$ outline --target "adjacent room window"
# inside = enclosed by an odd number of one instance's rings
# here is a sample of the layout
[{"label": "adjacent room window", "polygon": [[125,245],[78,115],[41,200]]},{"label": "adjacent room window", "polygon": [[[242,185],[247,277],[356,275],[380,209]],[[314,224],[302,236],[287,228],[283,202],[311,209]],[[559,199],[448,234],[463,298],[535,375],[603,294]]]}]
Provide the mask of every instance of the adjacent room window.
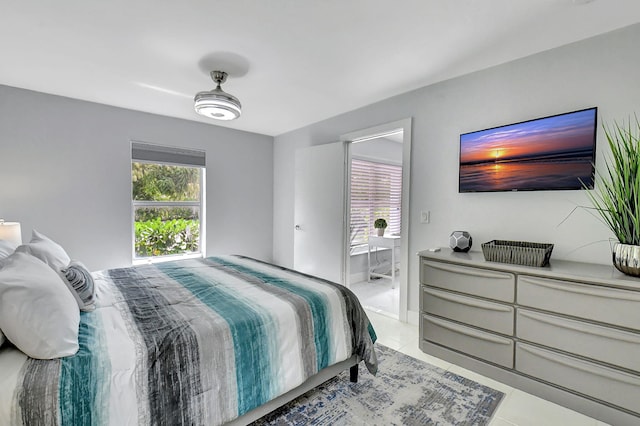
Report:
[{"label": "adjacent room window", "polygon": [[351,209],[350,213],[351,233],[351,248],[368,243],[369,234],[374,232],[374,221],[378,218],[384,218],[388,225],[386,232],[399,235],[401,226],[402,167],[401,166],[357,159],[352,159],[351,166]]},{"label": "adjacent room window", "polygon": [[204,208],[204,195],[205,152],[133,142],[132,147],[132,195],[134,238],[133,260],[150,259],[187,254],[198,255],[204,252],[202,245],[204,230],[203,216]]}]

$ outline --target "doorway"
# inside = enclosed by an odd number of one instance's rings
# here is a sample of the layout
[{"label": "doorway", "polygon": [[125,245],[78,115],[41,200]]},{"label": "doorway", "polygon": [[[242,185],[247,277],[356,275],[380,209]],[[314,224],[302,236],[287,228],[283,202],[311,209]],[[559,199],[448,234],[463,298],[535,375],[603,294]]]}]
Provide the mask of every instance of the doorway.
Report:
[{"label": "doorway", "polygon": [[[366,308],[403,321],[407,321],[408,224],[411,127],[411,119],[407,119],[343,135],[341,139],[347,142],[347,172],[345,176],[346,234],[348,238],[345,245],[345,283],[355,293]],[[374,223],[376,219],[385,219],[387,226],[382,236],[378,236]]]}]

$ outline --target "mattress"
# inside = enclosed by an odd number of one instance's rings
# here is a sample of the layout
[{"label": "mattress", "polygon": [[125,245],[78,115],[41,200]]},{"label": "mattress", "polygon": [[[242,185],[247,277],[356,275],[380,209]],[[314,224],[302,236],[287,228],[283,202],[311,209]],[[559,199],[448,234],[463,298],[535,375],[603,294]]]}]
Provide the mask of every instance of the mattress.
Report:
[{"label": "mattress", "polygon": [[217,425],[230,421],[298,386],[318,372],[356,354],[373,374],[378,367],[374,349],[375,333],[356,297],[343,286],[243,256],[221,256],[202,259],[190,259],[95,272],[97,310],[81,313],[78,354],[55,360],[33,360],[6,343],[0,350],[0,424],[103,425],[190,424]]}]

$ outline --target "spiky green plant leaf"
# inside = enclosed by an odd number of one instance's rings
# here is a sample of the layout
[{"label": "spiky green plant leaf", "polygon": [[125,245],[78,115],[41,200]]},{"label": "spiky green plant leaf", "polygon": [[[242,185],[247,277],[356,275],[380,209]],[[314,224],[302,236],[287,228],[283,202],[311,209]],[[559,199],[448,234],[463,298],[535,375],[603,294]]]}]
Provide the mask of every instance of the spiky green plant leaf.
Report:
[{"label": "spiky green plant leaf", "polygon": [[587,193],[595,209],[620,242],[624,244],[640,245],[640,122],[636,115],[634,124],[630,119],[627,124],[614,122],[611,127],[603,126],[604,131],[611,153],[610,157],[606,161],[606,174],[598,173],[596,181],[596,191]]}]

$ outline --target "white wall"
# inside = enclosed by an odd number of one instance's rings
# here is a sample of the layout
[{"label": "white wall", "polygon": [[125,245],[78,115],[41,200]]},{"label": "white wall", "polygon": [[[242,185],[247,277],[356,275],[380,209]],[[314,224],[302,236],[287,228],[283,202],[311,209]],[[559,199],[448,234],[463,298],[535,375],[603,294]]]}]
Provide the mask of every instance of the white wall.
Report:
[{"label": "white wall", "polygon": [[395,142],[386,138],[378,138],[370,140],[351,144],[351,153],[353,157],[373,161],[379,161],[391,164],[402,165],[402,160],[403,146],[401,142]]},{"label": "white wall", "polygon": [[206,150],[207,171],[206,190],[207,254],[239,253],[271,261],[272,249],[273,197],[273,137],[266,136],[55,96],[0,85],[0,217],[22,223],[23,241],[28,241],[34,227],[61,244],[73,258],[83,261],[91,270],[130,265],[132,252],[131,209],[131,140]]},{"label": "white wall", "polygon": [[[612,236],[604,225],[582,208],[570,215],[575,206],[589,206],[586,195],[580,191],[561,191],[458,194],[457,190],[459,134],[467,132],[592,106],[599,106],[599,119],[606,121],[626,119],[635,112],[640,113],[640,87],[638,83],[640,24],[414,91],[275,137],[274,152],[274,261],[291,266],[293,255],[293,162],[295,148],[334,141],[342,134],[413,116],[409,252],[413,254],[428,247],[447,246],[449,233],[454,230],[468,230],[474,238],[473,250],[480,250],[480,243],[495,239],[507,239],[555,243],[552,259],[558,258],[605,264],[610,262],[608,238]],[[409,310],[418,311],[418,257],[411,255],[409,266]],[[606,141],[600,128],[598,134],[597,168],[602,170]],[[431,224],[420,224],[420,210],[431,210]]]}]

